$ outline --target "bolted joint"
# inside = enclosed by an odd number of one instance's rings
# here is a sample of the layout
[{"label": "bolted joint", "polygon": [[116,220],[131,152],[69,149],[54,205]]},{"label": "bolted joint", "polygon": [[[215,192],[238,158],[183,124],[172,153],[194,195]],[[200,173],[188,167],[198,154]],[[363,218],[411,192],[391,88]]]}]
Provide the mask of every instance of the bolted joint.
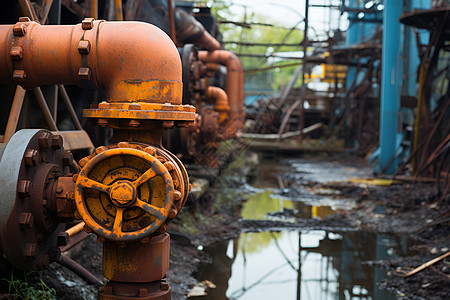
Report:
[{"label": "bolted joint", "polygon": [[26,79],[26,74],[25,70],[14,70],[13,73],[13,79],[17,84],[24,83]]},{"label": "bolted joint", "polygon": [[63,139],[61,135],[53,135],[51,138],[51,147],[56,150],[59,149],[61,149],[63,145]]},{"label": "bolted joint", "polygon": [[22,213],[19,215],[19,219],[18,222],[21,229],[24,230],[33,228],[33,224],[34,218],[32,213]]},{"label": "bolted joint", "polygon": [[140,121],[136,120],[130,120],[128,124],[130,127],[139,127],[141,125]]},{"label": "bolted joint", "polygon": [[50,134],[47,132],[42,132],[39,136],[38,140],[40,148],[46,149],[50,147]]},{"label": "bolted joint", "polygon": [[19,22],[31,22],[30,18],[26,16],[22,16],[24,17],[19,17],[18,23]]},{"label": "bolted joint", "polygon": [[67,150],[63,152],[62,157],[62,162],[63,166],[70,166],[72,164],[73,158],[73,154]]},{"label": "bolted joint", "polygon": [[33,167],[40,163],[40,155],[38,151],[34,149],[27,149],[24,156],[25,164],[29,167]]},{"label": "bolted joint", "polygon": [[20,46],[13,46],[10,51],[10,55],[12,59],[18,61],[23,59],[23,48]]},{"label": "bolted joint", "polygon": [[38,245],[35,243],[27,243],[25,246],[24,252],[24,256],[27,257],[34,258],[36,256],[37,252]]},{"label": "bolted joint", "polygon": [[169,289],[169,284],[166,282],[161,282],[160,285],[160,289],[166,291]]},{"label": "bolted joint", "polygon": [[59,247],[68,245],[69,239],[69,234],[66,232],[60,232],[58,235],[57,240],[57,244]]},{"label": "bolted joint", "polygon": [[14,24],[13,30],[13,34],[16,36],[24,36],[26,33],[26,25],[22,23],[20,23],[15,25]]},{"label": "bolted joint", "polygon": [[81,80],[90,80],[91,75],[91,71],[90,68],[86,67],[80,67],[79,70],[78,75]]},{"label": "bolted joint", "polygon": [[78,52],[81,54],[89,54],[91,46],[90,41],[86,40],[80,40],[78,46]]},{"label": "bolted joint", "polygon": [[94,18],[85,18],[82,22],[82,29],[85,30],[91,30],[93,28],[94,24]]},{"label": "bolted joint", "polygon": [[162,123],[162,127],[165,128],[172,128],[174,125],[174,121],[163,121]]},{"label": "bolted joint", "polygon": [[18,192],[19,196],[23,197],[23,198],[31,196],[30,195],[31,185],[31,181],[27,180],[20,180],[18,184]]},{"label": "bolted joint", "polygon": [[110,107],[110,103],[106,102],[107,101],[102,101],[102,102],[98,104],[98,109],[109,109]]}]

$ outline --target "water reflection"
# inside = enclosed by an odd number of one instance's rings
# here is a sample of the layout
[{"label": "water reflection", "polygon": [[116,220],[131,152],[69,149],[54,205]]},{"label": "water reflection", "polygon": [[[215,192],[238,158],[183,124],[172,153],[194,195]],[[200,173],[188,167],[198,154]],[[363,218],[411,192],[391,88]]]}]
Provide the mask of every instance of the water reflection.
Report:
[{"label": "water reflection", "polygon": [[368,232],[349,232],[341,234],[323,231],[295,232],[278,232],[242,233],[239,239],[224,242],[206,250],[213,257],[213,263],[201,267],[196,277],[200,280],[210,280],[218,287],[208,290],[208,296],[197,297],[194,299],[270,299],[275,298],[284,299],[395,299],[389,292],[377,289],[377,283],[386,276],[383,271],[369,266],[364,261],[393,258],[399,255],[405,255],[408,241],[404,238],[378,235]]},{"label": "water reflection", "polygon": [[293,201],[286,197],[274,194],[271,190],[267,189],[265,191],[248,195],[241,211],[241,215],[243,219],[256,220],[272,219],[277,217],[285,219],[290,217],[293,218],[323,218],[332,214],[334,211],[331,207],[326,205],[322,206],[312,205],[297,201]]}]

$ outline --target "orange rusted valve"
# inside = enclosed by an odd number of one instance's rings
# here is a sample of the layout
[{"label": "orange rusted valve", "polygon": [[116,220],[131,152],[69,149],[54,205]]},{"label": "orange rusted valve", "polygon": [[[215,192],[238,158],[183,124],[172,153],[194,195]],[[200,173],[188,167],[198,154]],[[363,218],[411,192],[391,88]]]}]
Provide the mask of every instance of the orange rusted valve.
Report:
[{"label": "orange rusted valve", "polygon": [[[130,148],[119,148],[106,150],[87,162],[79,174],[76,182],[75,199],[77,210],[87,225],[99,236],[114,241],[129,241],[142,239],[156,232],[164,223],[169,216],[174,200],[176,191],[179,198],[179,192],[174,190],[173,179],[166,166],[150,153],[155,152],[154,147],[148,147],[146,151]],[[171,163],[169,169],[174,168]]]}]

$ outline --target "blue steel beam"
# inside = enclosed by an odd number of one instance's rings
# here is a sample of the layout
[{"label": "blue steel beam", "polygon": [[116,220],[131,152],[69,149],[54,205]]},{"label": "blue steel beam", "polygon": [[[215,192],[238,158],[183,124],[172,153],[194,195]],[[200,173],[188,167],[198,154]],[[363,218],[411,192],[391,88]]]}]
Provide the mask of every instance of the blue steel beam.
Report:
[{"label": "blue steel beam", "polygon": [[400,88],[401,74],[399,74],[400,42],[401,39],[399,18],[401,17],[403,1],[385,1],[385,7],[383,17],[383,36],[382,59],[381,96],[380,121],[380,134],[379,140],[381,153],[379,158],[380,168],[387,174],[394,174],[398,167],[399,161],[394,158],[398,145],[398,127],[400,104]]}]

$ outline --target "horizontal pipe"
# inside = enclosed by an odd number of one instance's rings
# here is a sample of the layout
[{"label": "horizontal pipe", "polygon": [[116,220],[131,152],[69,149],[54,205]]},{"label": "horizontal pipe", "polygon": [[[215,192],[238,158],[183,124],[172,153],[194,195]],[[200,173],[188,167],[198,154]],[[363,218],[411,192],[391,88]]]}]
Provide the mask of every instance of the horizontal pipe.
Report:
[{"label": "horizontal pipe", "polygon": [[182,87],[181,68],[181,61],[175,46],[167,35],[157,27],[144,22],[112,22],[84,20],[82,25],[40,25],[23,19],[14,25],[0,25],[0,79],[0,83],[16,83],[27,89],[46,84],[76,84],[82,87],[95,89],[102,88],[106,90],[108,102],[143,102],[181,104]]},{"label": "horizontal pipe", "polygon": [[103,285],[103,282],[86,269],[78,263],[67,256],[62,254],[59,263],[63,266],[67,268],[79,276],[90,285],[101,286]]},{"label": "horizontal pipe", "polygon": [[226,137],[228,138],[235,134],[238,130],[242,129],[245,116],[243,108],[244,103],[243,78],[243,67],[238,57],[230,51],[224,50],[217,50],[215,51],[199,51],[199,59],[205,63],[215,63],[223,65],[227,68],[227,73],[226,90],[228,97],[230,108],[229,119],[228,124],[229,128]]}]

